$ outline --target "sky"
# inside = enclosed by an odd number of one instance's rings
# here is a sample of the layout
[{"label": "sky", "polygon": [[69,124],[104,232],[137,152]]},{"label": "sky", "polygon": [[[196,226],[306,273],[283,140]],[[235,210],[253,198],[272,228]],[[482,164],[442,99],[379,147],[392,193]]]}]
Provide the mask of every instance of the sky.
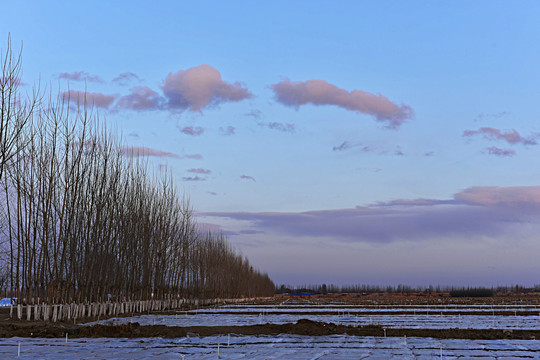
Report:
[{"label": "sky", "polygon": [[90,3],[71,1],[2,1],[0,29],[0,47],[5,51],[9,33],[14,49],[22,48],[24,92],[37,83],[73,103],[85,95],[103,119],[125,140],[127,156],[148,156],[155,171],[171,172],[179,190],[189,196],[201,228],[221,231],[252,264],[280,284],[466,285],[483,286],[540,284],[540,145],[540,3],[536,1],[295,1],[254,2],[250,1],[94,1]]}]

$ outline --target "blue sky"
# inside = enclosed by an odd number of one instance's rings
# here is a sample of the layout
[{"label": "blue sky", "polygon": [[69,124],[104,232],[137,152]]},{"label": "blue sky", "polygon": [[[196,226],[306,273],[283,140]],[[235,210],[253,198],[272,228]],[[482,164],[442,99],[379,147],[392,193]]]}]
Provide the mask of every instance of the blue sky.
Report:
[{"label": "blue sky", "polygon": [[224,231],[234,245],[279,283],[457,284],[470,285],[537,284],[540,216],[540,135],[538,101],[540,97],[540,3],[533,1],[507,2],[460,1],[444,2],[413,1],[289,2],[126,2],[27,1],[2,3],[3,20],[0,24],[3,50],[9,33],[16,48],[23,42],[23,80],[28,91],[35,82],[75,97],[86,89],[102,117],[125,138],[126,145],[150,156],[157,171],[171,170],[179,189],[188,194],[203,226]]}]

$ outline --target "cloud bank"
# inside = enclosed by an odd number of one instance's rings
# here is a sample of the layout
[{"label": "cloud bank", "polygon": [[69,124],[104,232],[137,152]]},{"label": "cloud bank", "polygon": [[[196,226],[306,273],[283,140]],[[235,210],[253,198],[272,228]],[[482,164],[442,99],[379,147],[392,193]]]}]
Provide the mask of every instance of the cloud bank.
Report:
[{"label": "cloud bank", "polygon": [[425,199],[401,199],[369,206],[346,209],[326,210],[295,213],[204,213],[200,215],[239,221],[248,221],[250,229],[293,237],[329,238],[346,243],[361,243],[386,244],[403,241],[414,242],[436,241],[445,238],[495,237],[507,236],[511,238],[534,234],[540,230],[540,186],[524,186],[520,187],[472,187],[455,194],[451,200]]},{"label": "cloud bank", "polygon": [[287,106],[297,108],[303,105],[309,104],[316,105],[334,105],[349,110],[373,116],[378,121],[387,123],[389,127],[396,128],[403,124],[407,119],[411,119],[414,113],[412,107],[405,105],[397,105],[381,94],[374,94],[360,90],[347,91],[323,80],[318,80],[296,81],[285,80],[270,86],[274,93],[277,101]]}]

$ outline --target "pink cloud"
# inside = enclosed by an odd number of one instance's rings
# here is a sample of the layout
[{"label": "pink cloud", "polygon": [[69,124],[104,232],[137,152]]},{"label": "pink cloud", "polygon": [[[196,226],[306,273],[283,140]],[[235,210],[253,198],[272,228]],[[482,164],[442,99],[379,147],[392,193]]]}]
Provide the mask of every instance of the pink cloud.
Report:
[{"label": "pink cloud", "polygon": [[118,108],[122,108],[136,110],[152,110],[159,109],[163,99],[158,93],[148,87],[144,86],[139,86],[130,89],[131,94],[121,97],[116,105]]},{"label": "pink cloud", "polygon": [[163,157],[180,158],[177,154],[162,151],[150,148],[145,147],[125,146],[121,150],[123,155],[127,157]]},{"label": "pink cloud", "polygon": [[532,137],[526,138],[522,136],[514,129],[506,132],[502,132],[501,130],[489,127],[482,127],[478,130],[466,130],[462,133],[464,137],[469,137],[477,135],[481,135],[484,138],[490,140],[502,140],[507,142],[511,144],[536,145],[537,141]]},{"label": "pink cloud", "polygon": [[271,122],[269,123],[263,124],[270,129],[277,130],[283,132],[288,132],[293,133],[295,130],[295,125],[290,123]]},{"label": "pink cloud", "polygon": [[187,154],[180,157],[183,159],[187,159],[202,160],[203,158],[203,156],[199,154]]},{"label": "pink cloud", "polygon": [[26,84],[22,82],[21,78],[17,77],[9,76],[6,77],[0,76],[0,87],[5,88],[12,86],[19,86],[26,85]]},{"label": "pink cloud", "polygon": [[240,178],[243,179],[247,180],[251,180],[255,182],[256,181],[255,178],[254,178],[251,176],[245,175],[241,175]]},{"label": "pink cloud", "polygon": [[204,128],[200,127],[196,127],[188,126],[181,129],[179,131],[187,135],[194,136],[199,136],[203,134],[204,132]]},{"label": "pink cloud", "polygon": [[220,127],[219,130],[222,135],[226,136],[230,136],[235,134],[235,127],[231,126],[227,126],[226,128]]},{"label": "pink cloud", "polygon": [[246,115],[244,116],[252,117],[256,119],[260,118],[262,116],[262,112],[260,110],[256,109],[253,109],[249,112],[243,115]]},{"label": "pink cloud", "polygon": [[364,168],[359,168],[355,169],[358,171],[365,172],[373,172],[378,173],[376,172],[381,172],[382,170],[381,168],[369,167],[362,167]]},{"label": "pink cloud", "polygon": [[210,174],[211,172],[210,170],[201,168],[194,168],[187,170],[187,171],[191,173],[202,174]]},{"label": "pink cloud", "polygon": [[68,72],[60,73],[58,76],[59,79],[63,79],[75,81],[81,81],[92,82],[103,83],[103,80],[99,77],[94,75],[90,75],[90,74],[84,71],[77,71],[79,72],[66,73]]},{"label": "pink cloud", "polygon": [[207,178],[198,177],[200,176],[196,176],[194,177],[183,177],[182,180],[185,181],[205,181],[206,179]]},{"label": "pink cloud", "polygon": [[488,119],[498,119],[511,113],[504,111],[502,112],[495,113],[491,114],[481,113],[473,120],[476,121],[480,121]]},{"label": "pink cloud", "polygon": [[186,70],[180,70],[175,73],[170,72],[165,79],[162,88],[167,100],[168,108],[173,109],[196,111],[201,112],[205,108],[227,102],[237,102],[246,99],[251,98],[252,94],[247,89],[237,82],[233,84],[223,81],[219,71],[211,66],[204,64],[202,65],[193,67]]},{"label": "pink cloud", "polygon": [[398,145],[394,150],[374,147],[375,146],[366,145],[361,142],[345,141],[339,145],[332,148],[332,151],[339,152],[354,149],[363,153],[376,153],[379,155],[388,155],[401,156],[405,156],[405,154]]},{"label": "pink cloud", "polygon": [[397,199],[385,202],[379,202],[370,206],[373,207],[379,207],[377,206],[383,207],[406,206],[429,206],[454,203],[454,200],[441,200],[421,198],[415,199]]},{"label": "pink cloud", "polygon": [[83,92],[74,90],[70,90],[62,93],[62,98],[65,100],[82,106],[86,103],[90,106],[95,106],[95,107],[108,109],[115,100],[117,96],[115,95],[108,95],[100,93]]},{"label": "pink cloud", "polygon": [[403,124],[407,119],[411,119],[414,113],[412,108],[406,105],[397,105],[381,94],[374,94],[360,90],[347,91],[325,81],[321,80],[295,81],[285,80],[270,86],[275,94],[277,101],[287,106],[298,108],[299,106],[307,104],[320,105],[334,105],[348,110],[362,113],[374,116],[379,122],[387,122],[389,127],[396,128]]},{"label": "pink cloud", "polygon": [[502,157],[510,157],[515,155],[517,153],[513,150],[509,149],[503,149],[496,147],[488,147],[487,150],[489,155],[494,155]]},{"label": "pink cloud", "polygon": [[131,72],[126,72],[119,75],[111,81],[117,83],[122,86],[126,86],[128,84],[133,81],[140,81],[140,79],[135,73]]},{"label": "pink cloud", "polygon": [[454,198],[457,200],[467,204],[475,205],[494,206],[499,205],[516,207],[517,206],[527,206],[531,205],[540,206],[540,186],[524,186],[504,187],[492,186],[482,187],[478,186],[469,188],[455,195]]},{"label": "pink cloud", "polygon": [[359,147],[362,152],[371,152],[375,150],[372,148],[359,142],[355,142],[345,141],[340,144],[341,145],[335,146],[334,146],[332,150],[335,151],[344,151],[352,148],[356,148]]}]

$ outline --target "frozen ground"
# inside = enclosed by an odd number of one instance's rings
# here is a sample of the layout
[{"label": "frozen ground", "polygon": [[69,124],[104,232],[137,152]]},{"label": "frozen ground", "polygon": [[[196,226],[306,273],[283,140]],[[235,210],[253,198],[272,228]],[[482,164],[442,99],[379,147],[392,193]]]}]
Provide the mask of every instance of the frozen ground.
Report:
[{"label": "frozen ground", "polygon": [[503,312],[507,313],[522,312],[528,312],[540,314],[540,306],[530,306],[450,306],[446,305],[442,306],[370,306],[321,306],[317,305],[301,306],[288,306],[282,305],[266,306],[253,305],[249,306],[224,306],[216,308],[203,309],[195,310],[200,313],[205,312],[260,312],[264,311],[271,312],[349,312],[354,313],[387,312],[433,313],[455,313],[480,312],[488,314],[495,312]]},{"label": "frozen ground", "polygon": [[296,323],[300,319],[306,319],[328,323],[348,325],[380,325],[390,328],[411,328],[444,329],[452,328],[467,329],[528,329],[533,330],[540,329],[540,315],[524,316],[493,316],[489,314],[483,315],[467,315],[463,316],[459,314],[441,315],[436,313],[428,314],[396,314],[386,315],[382,314],[366,315],[350,315],[346,313],[338,315],[318,315],[307,312],[303,314],[289,314],[285,313],[275,314],[267,314],[263,312],[250,314],[198,312],[187,313],[183,312],[175,315],[145,315],[121,318],[113,318],[106,320],[89,323],[86,325],[101,324],[122,324],[130,322],[137,322],[141,325],[159,325],[188,327],[193,326],[240,326],[271,323],[276,324]]},{"label": "frozen ground", "polygon": [[497,310],[525,310],[529,309],[533,310],[540,311],[540,304],[477,304],[473,305],[465,304],[443,304],[439,305],[427,304],[420,304],[400,305],[394,304],[390,305],[386,304],[363,304],[359,305],[343,304],[316,304],[302,303],[301,305],[297,305],[285,301],[279,304],[231,304],[220,306],[220,309],[228,308],[231,309],[260,308],[314,308],[324,309],[329,308],[334,308],[343,310],[343,308],[366,309],[382,309],[397,310],[408,309],[433,310],[438,311],[442,309],[480,309],[489,310],[493,309]]},{"label": "frozen ground", "polygon": [[154,338],[132,339],[67,339],[46,339],[18,338],[0,339],[0,359],[17,359],[20,345],[20,359],[135,359],[139,358],[170,359],[283,359],[348,359],[441,359],[445,359],[540,359],[540,340],[458,340],[454,339],[358,337],[341,335],[314,337],[289,335],[269,336],[248,336],[222,335],[202,338],[196,336],[172,339]]}]

